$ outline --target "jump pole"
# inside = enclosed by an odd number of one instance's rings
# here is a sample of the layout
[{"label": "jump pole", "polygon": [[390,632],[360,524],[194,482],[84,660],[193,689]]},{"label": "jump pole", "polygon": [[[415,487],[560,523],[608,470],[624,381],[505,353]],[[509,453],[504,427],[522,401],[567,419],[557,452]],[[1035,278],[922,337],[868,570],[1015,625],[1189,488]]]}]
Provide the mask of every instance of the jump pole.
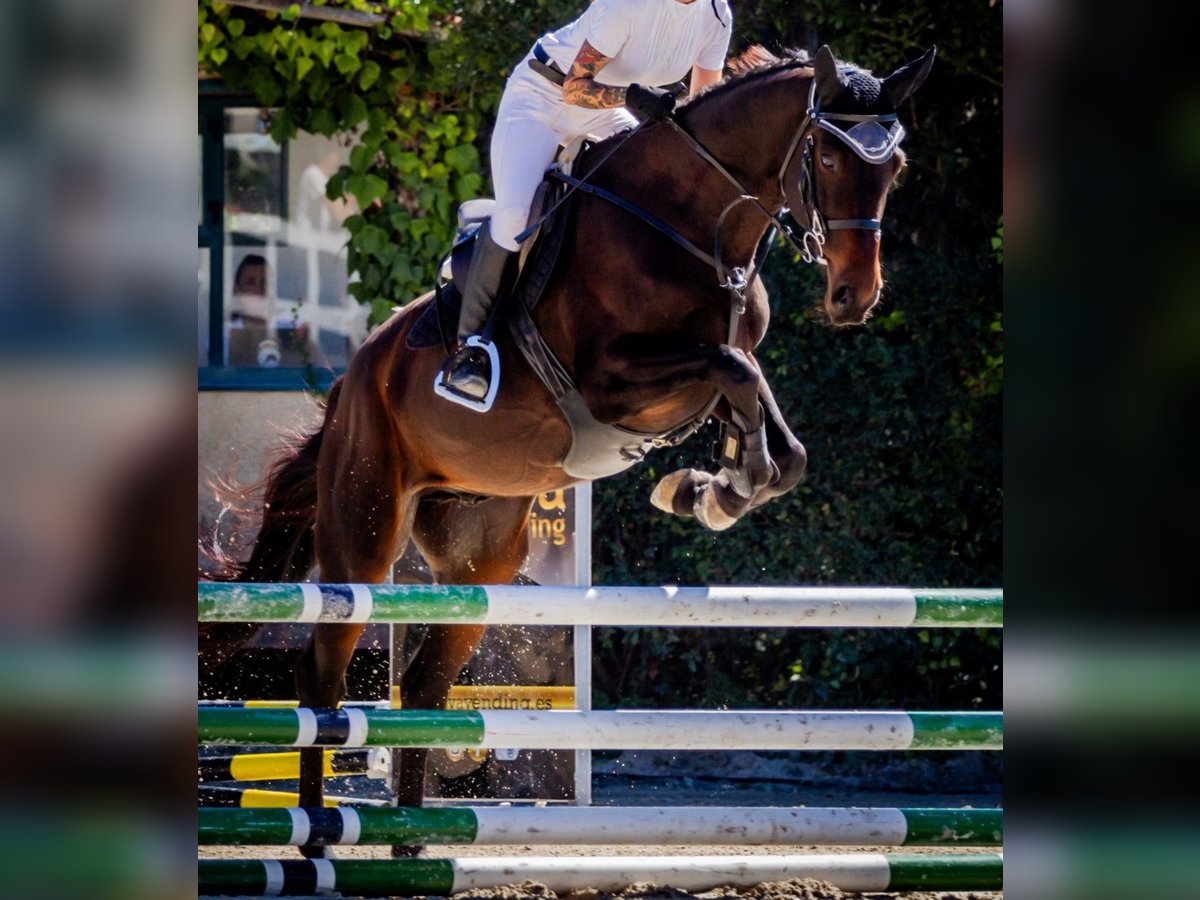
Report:
[{"label": "jump pole", "polygon": [[[295,779],[299,777],[299,751],[268,753],[223,754],[203,757],[198,760],[198,780],[202,783],[232,781],[262,781]],[[330,777],[360,774],[375,778],[386,778],[390,771],[390,760],[386,751],[381,748],[337,751],[327,749],[323,754],[323,776]]]},{"label": "jump pole", "polygon": [[1003,814],[1001,809],[802,808],[569,807],[493,807],[341,809],[199,809],[199,843],[203,845],[323,845],[382,844],[405,845],[444,844],[488,845],[607,844],[655,845],[696,844],[867,846],[1000,846],[1003,842]]},{"label": "jump pole", "polygon": [[[198,790],[198,800],[201,808],[243,808],[255,810],[299,807],[299,794],[295,792],[221,785],[199,785]],[[324,806],[330,808],[347,806],[364,807],[389,807],[391,802],[381,799],[326,795],[323,799]]]},{"label": "jump pole", "polygon": [[719,711],[469,711],[344,709],[250,709],[201,707],[198,711],[199,743],[247,745],[357,747],[361,746],[618,750],[622,749],[709,750],[1000,750],[1003,744],[1002,713],[985,712],[821,711]]},{"label": "jump pole", "polygon": [[347,896],[381,897],[404,896],[446,896],[463,891],[493,888],[534,881],[557,893],[591,890],[611,891],[648,881],[691,892],[725,886],[750,887],[763,883],[799,879],[819,879],[845,891],[966,890],[1001,890],[1004,872],[1001,852],[970,854],[883,854],[613,857],[552,857],[354,860],[258,860],[200,859],[197,884],[200,895],[308,895],[338,892]]},{"label": "jump pole", "polygon": [[851,627],[872,628],[1003,627],[1003,602],[1001,589],[938,589],[886,587],[676,587],[479,586],[231,583],[198,583],[199,621],[256,622],[382,622],[413,624],[578,625],[690,627]]}]

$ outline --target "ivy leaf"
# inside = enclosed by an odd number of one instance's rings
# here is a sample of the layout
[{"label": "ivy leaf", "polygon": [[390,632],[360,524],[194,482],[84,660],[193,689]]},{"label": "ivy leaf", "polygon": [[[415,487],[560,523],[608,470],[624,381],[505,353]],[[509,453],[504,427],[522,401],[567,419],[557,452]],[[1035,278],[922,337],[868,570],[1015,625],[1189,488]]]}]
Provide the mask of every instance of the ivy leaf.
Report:
[{"label": "ivy leaf", "polygon": [[292,3],[281,12],[281,18],[285,21],[289,21],[290,22],[298,20],[300,15],[300,7],[299,3]]},{"label": "ivy leaf", "polygon": [[457,172],[465,173],[476,170],[479,164],[479,155],[475,147],[470,144],[462,144],[451,148],[445,152],[444,157],[445,163]]},{"label": "ivy leaf", "polygon": [[231,18],[226,22],[226,27],[231,36],[235,37],[240,37],[244,31],[245,27],[245,20],[238,18]]},{"label": "ivy leaf", "polygon": [[370,151],[366,146],[359,144],[354,147],[351,151],[349,161],[351,170],[356,173],[364,173],[370,167],[372,160],[372,155]]},{"label": "ivy leaf", "polygon": [[334,63],[339,72],[345,75],[350,75],[357,71],[361,66],[361,62],[357,57],[347,53],[340,53],[334,59]]},{"label": "ivy leaf", "polygon": [[327,108],[323,107],[314,111],[309,121],[310,130],[318,134],[329,135],[333,133],[337,127],[337,121],[333,112]]},{"label": "ivy leaf", "polygon": [[346,174],[344,168],[340,168],[334,173],[329,178],[326,183],[325,196],[331,200],[338,200],[343,196],[345,189]]},{"label": "ivy leaf", "polygon": [[298,81],[303,80],[306,74],[312,69],[315,64],[311,57],[304,56],[296,60],[296,78]]},{"label": "ivy leaf", "polygon": [[360,96],[353,94],[342,94],[337,103],[338,110],[341,114],[345,129],[352,128],[367,117],[368,109],[365,102]]},{"label": "ivy leaf", "polygon": [[282,146],[295,135],[297,128],[290,109],[284,108],[279,110],[272,116],[268,131],[272,139]]},{"label": "ivy leaf", "polygon": [[210,56],[214,63],[219,66],[223,64],[228,57],[228,50],[223,47],[217,47],[212,50]]},{"label": "ivy leaf", "polygon": [[472,172],[465,175],[461,176],[455,180],[455,190],[456,196],[459,202],[463,202],[479,196],[483,186],[483,178],[477,173]]},{"label": "ivy leaf", "polygon": [[381,67],[375,61],[366,61],[362,66],[362,71],[359,80],[359,87],[364,90],[369,89],[372,85],[376,83],[382,72]]},{"label": "ivy leaf", "polygon": [[354,195],[359,204],[359,208],[365,210],[376,200],[382,199],[387,192],[387,182],[379,176],[368,174],[354,174],[347,179],[346,186],[350,193]]},{"label": "ivy leaf", "polygon": [[357,234],[356,245],[363,254],[374,255],[379,254],[387,245],[387,237],[382,228],[374,225],[367,225]]},{"label": "ivy leaf", "polygon": [[234,40],[232,47],[234,54],[240,59],[246,59],[249,54],[253,52],[258,43],[252,38],[243,36]]},{"label": "ivy leaf", "polygon": [[261,66],[253,68],[247,78],[248,84],[260,102],[266,106],[274,106],[281,96],[282,92],[276,80],[269,69]]},{"label": "ivy leaf", "polygon": [[392,308],[395,304],[391,300],[384,298],[375,298],[371,300],[371,321],[374,323],[380,323],[390,318],[393,313]]},{"label": "ivy leaf", "polygon": [[329,68],[331,64],[337,49],[336,44],[332,41],[321,41],[315,47],[316,54],[325,68]]}]

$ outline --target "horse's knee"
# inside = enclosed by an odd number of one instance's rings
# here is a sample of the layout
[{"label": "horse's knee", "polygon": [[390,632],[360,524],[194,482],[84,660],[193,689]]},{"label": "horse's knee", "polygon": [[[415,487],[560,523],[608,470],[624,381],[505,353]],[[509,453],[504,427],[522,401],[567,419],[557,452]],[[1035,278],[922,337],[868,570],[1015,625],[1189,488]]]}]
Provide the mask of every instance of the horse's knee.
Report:
[{"label": "horse's knee", "polygon": [[807,454],[803,445],[797,441],[789,443],[787,452],[772,459],[779,469],[779,476],[776,486],[780,489],[786,491],[796,486],[803,478],[806,472],[807,464]]}]

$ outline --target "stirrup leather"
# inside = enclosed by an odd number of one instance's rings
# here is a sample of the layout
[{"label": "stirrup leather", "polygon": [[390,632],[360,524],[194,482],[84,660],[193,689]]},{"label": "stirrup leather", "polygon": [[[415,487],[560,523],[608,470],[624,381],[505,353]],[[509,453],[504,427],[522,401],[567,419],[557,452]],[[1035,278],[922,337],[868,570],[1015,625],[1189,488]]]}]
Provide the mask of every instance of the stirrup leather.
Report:
[{"label": "stirrup leather", "polygon": [[491,374],[487,393],[481,400],[456,391],[448,382],[449,365],[453,357],[436,373],[433,387],[435,394],[447,400],[476,412],[485,413],[491,409],[500,383],[500,360],[495,343],[484,339],[477,335],[472,335],[466,341],[464,346],[482,349],[488,356]]}]

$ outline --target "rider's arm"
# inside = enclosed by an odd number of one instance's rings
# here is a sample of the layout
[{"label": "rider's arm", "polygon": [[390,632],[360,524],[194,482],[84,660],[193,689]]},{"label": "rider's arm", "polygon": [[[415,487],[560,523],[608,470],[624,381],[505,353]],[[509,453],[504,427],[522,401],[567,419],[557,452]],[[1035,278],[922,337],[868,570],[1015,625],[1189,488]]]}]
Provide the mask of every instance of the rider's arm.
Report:
[{"label": "rider's arm", "polygon": [[565,78],[562,88],[564,101],[569,104],[595,109],[614,108],[624,105],[626,97],[626,88],[602,84],[595,81],[595,76],[611,59],[598,51],[588,42],[584,41]]},{"label": "rider's arm", "polygon": [[714,70],[702,68],[698,65],[692,67],[692,72],[689,91],[689,95],[694,95],[704,88],[717,83],[722,79],[723,74],[723,70],[719,69]]}]

